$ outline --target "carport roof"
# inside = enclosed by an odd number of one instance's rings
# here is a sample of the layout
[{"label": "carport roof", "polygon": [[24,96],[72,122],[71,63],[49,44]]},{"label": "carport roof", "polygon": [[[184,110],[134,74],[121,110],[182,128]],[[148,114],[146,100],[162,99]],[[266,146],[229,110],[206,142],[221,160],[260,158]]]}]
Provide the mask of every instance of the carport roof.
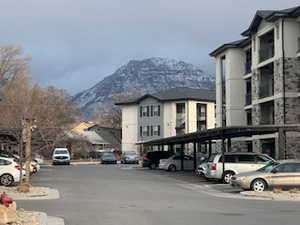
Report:
[{"label": "carport roof", "polygon": [[211,140],[213,140],[242,137],[248,137],[254,135],[259,135],[276,133],[281,129],[285,131],[296,131],[300,132],[300,124],[293,125],[287,125],[283,126],[271,125],[249,126],[235,126],[220,128],[209,129],[204,132],[196,132],[178,136],[175,136],[148,141],[138,143],[136,144],[151,145],[162,145],[181,144],[197,142],[205,142]]}]

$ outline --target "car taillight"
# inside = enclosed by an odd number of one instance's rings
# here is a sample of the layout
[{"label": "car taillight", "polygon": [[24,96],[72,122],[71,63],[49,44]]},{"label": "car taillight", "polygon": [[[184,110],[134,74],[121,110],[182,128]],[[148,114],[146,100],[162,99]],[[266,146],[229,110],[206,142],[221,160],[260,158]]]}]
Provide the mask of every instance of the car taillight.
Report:
[{"label": "car taillight", "polygon": [[143,158],[144,161],[148,161],[149,159],[146,157]]},{"label": "car taillight", "polygon": [[217,169],[217,165],[218,164],[214,163],[212,164],[211,165],[211,170],[216,170]]},{"label": "car taillight", "polygon": [[18,165],[17,165],[14,167],[18,170],[21,170],[21,167]]}]

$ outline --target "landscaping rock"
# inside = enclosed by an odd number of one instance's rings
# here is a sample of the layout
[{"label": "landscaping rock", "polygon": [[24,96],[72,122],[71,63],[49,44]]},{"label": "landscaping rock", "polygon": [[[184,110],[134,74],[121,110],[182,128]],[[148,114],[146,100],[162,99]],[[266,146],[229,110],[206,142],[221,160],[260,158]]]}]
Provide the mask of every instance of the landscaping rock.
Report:
[{"label": "landscaping rock", "polygon": [[15,209],[11,207],[6,207],[2,205],[0,205],[0,225],[3,225],[11,223],[16,223],[17,221],[17,214]]},{"label": "landscaping rock", "polygon": [[28,184],[22,184],[18,186],[16,190],[19,192],[23,193],[27,193],[30,192],[30,185]]}]

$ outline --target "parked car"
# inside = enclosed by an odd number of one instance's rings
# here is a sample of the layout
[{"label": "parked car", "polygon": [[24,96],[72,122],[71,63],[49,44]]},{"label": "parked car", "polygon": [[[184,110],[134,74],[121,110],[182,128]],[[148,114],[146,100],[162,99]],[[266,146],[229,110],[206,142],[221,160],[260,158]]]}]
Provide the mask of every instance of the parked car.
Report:
[{"label": "parked car", "polygon": [[300,187],[300,161],[285,161],[281,162],[272,162],[257,171],[242,173],[235,175],[231,178],[231,185],[239,187],[246,190],[252,189],[251,190],[260,192],[272,187],[278,187],[282,188],[287,187]]},{"label": "parked car", "polygon": [[[36,173],[40,170],[40,165],[34,161],[32,160],[30,164],[30,172],[31,174]],[[26,170],[26,166],[24,162],[23,162],[22,166],[23,170]],[[19,162],[17,161],[16,161],[14,162]]]},{"label": "parked car", "polygon": [[[19,164],[16,163],[13,159],[4,157],[0,157],[0,184],[6,186],[10,186],[14,184],[15,183],[20,181],[20,172],[21,168]],[[22,170],[22,175],[23,177],[24,173]]]},{"label": "parked car", "polygon": [[207,174],[208,162],[209,158],[207,158],[202,161],[200,163],[197,167],[196,172],[195,170],[196,174],[196,175],[201,176],[205,176],[206,172]]},{"label": "parked car", "polygon": [[101,159],[101,164],[117,164],[117,160],[114,154],[115,153],[103,153]]},{"label": "parked car", "polygon": [[88,158],[96,159],[100,159],[103,153],[100,151],[92,151],[88,153]]},{"label": "parked car", "polygon": [[19,159],[19,157],[7,151],[5,151],[1,150],[0,153],[0,157],[8,158]]},{"label": "parked car", "polygon": [[242,172],[254,171],[259,169],[263,167],[271,161],[276,161],[268,156],[264,154],[256,153],[225,153],[225,169],[223,173],[223,162],[222,155],[223,154],[219,153],[211,156],[208,161],[207,166],[207,171],[205,175],[206,179],[214,179],[221,180],[225,183],[229,184],[233,175],[238,174]]},{"label": "parked car", "polygon": [[36,159],[33,159],[31,163],[31,164],[33,168],[33,173],[36,173],[40,171],[40,165]]},{"label": "parked car", "polygon": [[[178,170],[181,170],[181,156],[179,155],[174,155],[166,159],[161,159],[159,162],[159,169],[163,169],[165,170],[174,172]],[[194,168],[194,158],[188,155],[184,155],[183,165],[185,170],[193,170]]]},{"label": "parked car", "polygon": [[121,156],[121,163],[127,164],[125,163],[131,163],[138,164],[139,160],[138,154],[135,152],[123,152]]},{"label": "parked car", "polygon": [[55,150],[53,152],[52,159],[52,163],[53,165],[62,164],[70,165],[70,154],[67,148],[55,148]]},{"label": "parked car", "polygon": [[157,169],[155,168],[159,167],[159,163],[161,159],[167,159],[173,155],[173,153],[166,151],[150,151],[152,152],[147,152],[143,158],[142,159],[142,167],[149,167],[149,169]]}]

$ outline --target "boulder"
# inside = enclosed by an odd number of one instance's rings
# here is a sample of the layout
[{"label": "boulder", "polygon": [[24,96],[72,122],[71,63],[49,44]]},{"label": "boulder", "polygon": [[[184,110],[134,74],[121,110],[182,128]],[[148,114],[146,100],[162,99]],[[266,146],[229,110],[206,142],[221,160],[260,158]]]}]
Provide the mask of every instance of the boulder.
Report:
[{"label": "boulder", "polygon": [[6,207],[2,205],[0,205],[0,225],[3,225],[11,223],[16,223],[17,221],[17,215],[16,210],[10,207]]}]

